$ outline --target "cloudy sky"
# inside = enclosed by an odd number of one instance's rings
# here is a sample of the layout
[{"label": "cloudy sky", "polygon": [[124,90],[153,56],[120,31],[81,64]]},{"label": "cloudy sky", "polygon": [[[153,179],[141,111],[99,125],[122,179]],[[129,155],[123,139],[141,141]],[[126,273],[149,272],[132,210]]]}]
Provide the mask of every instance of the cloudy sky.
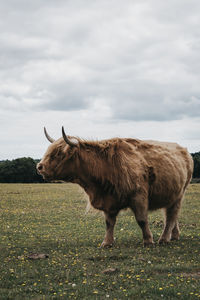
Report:
[{"label": "cloudy sky", "polygon": [[56,138],[61,137],[61,126],[64,125],[67,133],[85,138],[100,139],[118,136],[171,141],[175,141],[187,147],[190,152],[200,151],[200,0],[170,0],[166,1],[152,0],[82,0],[0,0],[0,160],[28,156],[41,158],[48,144],[43,133],[43,126],[47,127],[49,134]]}]

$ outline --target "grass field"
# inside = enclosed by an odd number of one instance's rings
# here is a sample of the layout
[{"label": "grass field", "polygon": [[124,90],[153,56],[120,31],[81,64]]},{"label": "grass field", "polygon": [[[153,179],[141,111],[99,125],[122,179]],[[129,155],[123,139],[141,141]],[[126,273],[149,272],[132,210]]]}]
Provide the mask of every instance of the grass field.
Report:
[{"label": "grass field", "polygon": [[[150,248],[143,248],[141,232],[131,212],[127,210],[120,213],[117,221],[115,233],[116,240],[114,248],[106,249],[99,248],[103,238],[105,230],[104,219],[102,213],[92,210],[85,216],[86,198],[84,193],[77,185],[67,184],[0,184],[0,295],[0,299],[153,299],[200,299],[200,184],[191,184],[186,194],[180,217],[181,236],[180,240],[169,244]],[[159,210],[149,214],[150,227],[153,233],[155,242],[157,242],[162,230],[162,214]],[[48,258],[32,260],[27,257],[32,253],[41,253],[48,254]],[[108,268],[117,269],[112,273],[106,274],[102,272]]]}]

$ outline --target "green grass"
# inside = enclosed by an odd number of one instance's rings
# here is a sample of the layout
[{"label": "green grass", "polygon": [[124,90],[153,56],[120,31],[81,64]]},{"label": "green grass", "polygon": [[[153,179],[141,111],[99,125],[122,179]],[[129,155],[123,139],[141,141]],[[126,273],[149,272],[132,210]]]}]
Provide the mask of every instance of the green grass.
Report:
[{"label": "green grass", "polygon": [[[131,212],[127,210],[120,213],[117,221],[115,233],[116,240],[114,248],[106,249],[100,249],[99,247],[103,239],[105,230],[104,219],[101,213],[93,210],[85,216],[86,197],[83,191],[76,185],[68,184],[0,184],[0,295],[0,299],[137,299],[196,299],[200,297],[200,185],[196,184],[190,185],[185,197],[180,217],[181,236],[180,240],[169,244],[150,248],[143,248],[141,232]],[[150,227],[153,233],[155,242],[157,242],[162,230],[162,214],[159,210],[149,214]],[[49,255],[48,259],[31,260],[26,257],[31,253],[45,253]],[[101,272],[107,268],[118,268],[114,274],[105,274]]]}]

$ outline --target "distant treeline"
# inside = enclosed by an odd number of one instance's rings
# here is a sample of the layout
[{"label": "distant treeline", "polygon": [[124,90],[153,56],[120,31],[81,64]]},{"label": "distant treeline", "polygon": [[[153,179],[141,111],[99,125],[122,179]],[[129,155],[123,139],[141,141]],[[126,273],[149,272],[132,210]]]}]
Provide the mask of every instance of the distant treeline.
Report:
[{"label": "distant treeline", "polygon": [[191,154],[193,158],[194,162],[194,167],[193,178],[200,178],[200,152],[195,153]]},{"label": "distant treeline", "polygon": [[27,158],[23,157],[25,158],[20,158],[16,159],[9,161],[11,160],[0,161],[0,182],[3,183],[35,183],[44,182],[42,176],[38,175],[36,171],[36,164],[37,164],[39,160],[35,160],[29,157]]},{"label": "distant treeline", "polygon": [[[44,181],[41,176],[37,174],[36,169],[36,165],[39,161],[40,160],[35,160],[29,157],[27,158],[23,157],[25,158],[19,158],[14,160],[10,160],[0,161],[0,183],[40,183],[44,182]],[[200,152],[199,152],[192,154],[192,155],[194,162],[194,167],[193,178],[200,178]]]}]

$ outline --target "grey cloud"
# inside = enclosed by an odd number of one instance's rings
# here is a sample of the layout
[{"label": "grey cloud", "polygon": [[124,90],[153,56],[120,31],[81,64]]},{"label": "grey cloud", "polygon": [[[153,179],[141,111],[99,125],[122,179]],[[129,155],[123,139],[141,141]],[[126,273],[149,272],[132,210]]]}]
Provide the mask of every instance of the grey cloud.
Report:
[{"label": "grey cloud", "polygon": [[88,1],[87,5],[81,1],[51,1],[46,2],[39,0],[29,3],[25,0],[17,3],[10,0],[1,3],[1,17],[2,33],[0,39],[1,46],[0,73],[1,84],[0,88],[1,108],[6,109],[45,110],[88,110],[96,99],[102,99],[112,113],[110,117],[114,119],[127,120],[174,120],[183,118],[184,116],[195,117],[199,115],[200,107],[200,76],[198,71],[200,66],[199,51],[200,44],[199,21],[200,2],[193,0],[189,3],[185,0],[179,1],[158,2],[154,0],[144,1]]},{"label": "grey cloud", "polygon": [[181,101],[178,99],[172,97],[168,101],[164,101],[156,99],[157,100],[152,101],[153,96],[149,101],[141,101],[137,102],[133,99],[129,101],[122,103],[115,112],[115,119],[124,119],[136,121],[143,121],[147,120],[164,121],[177,120],[182,119],[186,117],[199,117],[200,105],[200,99],[192,100],[194,99],[185,99],[188,101]]}]

